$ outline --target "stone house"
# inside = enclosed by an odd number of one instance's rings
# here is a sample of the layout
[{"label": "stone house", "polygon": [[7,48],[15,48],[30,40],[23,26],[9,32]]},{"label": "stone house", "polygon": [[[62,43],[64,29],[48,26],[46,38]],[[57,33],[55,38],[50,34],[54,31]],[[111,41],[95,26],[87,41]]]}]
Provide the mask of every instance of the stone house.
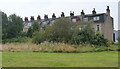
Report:
[{"label": "stone house", "polygon": [[[70,12],[70,16],[68,16],[65,18],[69,18],[72,22],[77,22],[83,20],[87,22],[87,21],[92,20],[94,23],[94,29],[100,32],[103,37],[111,41],[115,41],[114,40],[113,36],[114,37],[113,31],[114,27],[113,29],[114,26],[113,19],[110,15],[110,10],[108,5],[105,13],[97,13],[94,7],[94,10],[93,8],[92,14],[86,14],[85,15],[84,10],[82,10],[81,15],[74,16],[74,12]],[[44,19],[41,19],[39,15],[37,18],[37,20],[40,25],[41,30],[42,28],[43,27],[47,25],[53,24],[55,19],[56,19],[55,13],[54,15],[53,13],[52,18],[48,18],[47,14],[46,16],[45,14]],[[31,21],[28,21],[27,17],[25,17],[24,28],[23,30],[24,32],[28,30],[28,28],[32,26],[34,19],[33,15],[31,18]],[[61,17],[65,17],[65,16],[64,13],[65,12],[62,12]],[[81,17],[82,15],[82,19]]]}]

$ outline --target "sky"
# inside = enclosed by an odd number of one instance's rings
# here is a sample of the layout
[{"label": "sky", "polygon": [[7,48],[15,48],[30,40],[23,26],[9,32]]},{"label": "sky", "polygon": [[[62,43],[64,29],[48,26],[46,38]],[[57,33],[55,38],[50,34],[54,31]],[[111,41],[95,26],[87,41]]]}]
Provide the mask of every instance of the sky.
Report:
[{"label": "sky", "polygon": [[114,29],[117,30],[118,30],[118,1],[120,0],[97,0],[99,1],[95,0],[0,0],[0,10],[4,12],[9,16],[10,14],[14,14],[14,12],[17,16],[18,15],[24,19],[24,17],[28,17],[30,20],[30,16],[34,16],[35,19],[37,19],[37,16],[40,15],[42,19],[43,17],[44,19],[44,14],[47,14],[49,18],[51,18],[53,13],[55,13],[55,14],[58,18],[61,14],[61,12],[64,12],[65,16],[69,16],[70,15],[70,11],[74,11],[74,15],[80,15],[80,13],[83,9],[86,15],[87,14],[91,14],[93,9],[94,8],[95,8],[97,13],[106,13],[106,9],[108,5],[110,8],[111,15],[114,19]]}]

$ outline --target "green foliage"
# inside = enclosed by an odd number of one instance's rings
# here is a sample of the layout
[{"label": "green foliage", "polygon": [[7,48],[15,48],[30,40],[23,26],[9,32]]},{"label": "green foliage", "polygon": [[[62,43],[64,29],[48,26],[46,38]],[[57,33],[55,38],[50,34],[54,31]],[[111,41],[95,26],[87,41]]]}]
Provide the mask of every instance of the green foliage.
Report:
[{"label": "green foliage", "polygon": [[46,32],[43,31],[38,31],[40,32],[35,32],[33,35],[32,42],[38,44],[39,44],[44,41],[45,41],[45,37],[44,33]]},{"label": "green foliage", "polygon": [[79,21],[77,25],[73,25],[75,26],[73,30],[74,30],[74,32],[72,36],[72,38],[70,42],[73,44],[86,44],[87,43],[88,44],[102,46],[102,45],[107,46],[109,46],[107,44],[107,40],[102,37],[99,33],[95,33],[94,31],[95,31],[93,27],[93,22],[90,21],[85,23],[84,22],[82,23],[83,22],[80,23]]},{"label": "green foliage", "polygon": [[[73,23],[69,20],[63,17],[56,19],[54,23],[54,24],[51,25],[46,27],[45,32],[46,33],[37,33],[35,37],[33,39],[34,43],[38,43],[36,44],[43,42],[45,39],[50,42],[52,41],[55,42],[61,42],[75,44],[79,44],[77,45],[82,44],[87,44],[94,45],[103,46],[101,45],[107,46],[107,40],[102,37],[99,33],[95,33],[93,27],[93,23],[92,21],[84,22]],[[35,26],[34,24],[33,28]]]},{"label": "green foliage", "polygon": [[120,37],[118,37],[118,41],[120,44]]},{"label": "green foliage", "polygon": [[[7,19],[7,15],[4,13],[2,13],[2,18],[3,18],[2,22],[3,26],[2,24],[3,28],[2,26],[3,35],[2,33],[3,39],[14,38],[21,36],[21,35],[23,28],[23,21],[21,17],[17,16],[14,14],[10,15]],[[8,19],[9,19],[9,20],[8,21]]]},{"label": "green foliage", "polygon": [[38,31],[40,31],[40,27],[38,22],[36,20],[33,25],[33,32]]},{"label": "green foliage", "polygon": [[72,32],[71,27],[72,26],[70,21],[67,19],[63,17],[56,19],[53,25],[49,26],[45,29],[45,33],[47,40],[55,42],[55,41],[58,42],[68,42],[70,39],[72,35],[71,34],[71,30]]},{"label": "green foliage", "polygon": [[94,33],[92,36],[91,33],[86,32],[89,30],[85,29],[87,30],[79,30],[76,35],[73,35],[71,40],[72,44],[77,44],[90,43],[92,41],[90,41],[93,37]]},{"label": "green foliage", "polygon": [[99,34],[96,34],[92,40],[91,38],[91,43],[95,45],[102,46],[108,46],[107,41],[108,43],[108,40],[104,38],[104,37]]},{"label": "green foliage", "polygon": [[16,42],[20,43],[27,42],[27,38],[25,37],[20,37],[16,38],[6,39],[2,40],[2,42],[3,44],[8,43],[16,43]]},{"label": "green foliage", "polygon": [[2,39],[5,39],[7,37],[7,33],[8,21],[7,15],[3,12],[2,13]]},{"label": "green foliage", "polygon": [[[12,38],[20,36],[23,29],[23,22],[22,18],[19,18],[21,17],[14,15],[16,14],[13,14],[9,16],[9,22],[8,29],[10,29],[6,31],[8,31],[8,38]],[[12,30],[12,31],[11,32],[11,30]]]},{"label": "green foliage", "polygon": [[27,37],[31,37],[30,38],[32,37],[32,32],[33,34],[32,28],[30,27],[27,32]]}]

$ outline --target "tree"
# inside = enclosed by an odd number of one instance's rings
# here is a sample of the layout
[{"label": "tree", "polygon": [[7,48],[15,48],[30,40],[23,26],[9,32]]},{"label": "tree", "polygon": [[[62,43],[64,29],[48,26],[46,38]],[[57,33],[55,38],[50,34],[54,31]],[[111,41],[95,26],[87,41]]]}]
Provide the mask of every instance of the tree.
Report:
[{"label": "tree", "polygon": [[71,37],[71,30],[72,32],[71,28],[72,24],[71,24],[70,20],[63,17],[56,19],[53,25],[49,26],[45,29],[45,34],[48,39],[48,40],[52,41],[63,42],[68,42],[68,41]]},{"label": "tree", "polygon": [[6,32],[7,36],[7,38],[11,38],[18,37],[21,35],[23,28],[23,21],[21,17],[17,16],[15,15],[17,14],[13,14],[9,16],[8,25]]},{"label": "tree", "polygon": [[42,42],[46,40],[45,37],[44,33],[46,32],[44,31],[38,31],[40,32],[35,32],[32,39],[32,42],[36,44],[40,44]]},{"label": "tree", "polygon": [[38,31],[40,31],[40,27],[38,22],[36,20],[33,25],[33,32]]},{"label": "tree", "polygon": [[2,39],[5,39],[7,35],[7,30],[8,28],[7,29],[8,25],[8,21],[7,14],[6,15],[3,11],[2,13]]},{"label": "tree", "polygon": [[30,37],[31,39],[32,35],[32,28],[30,27],[27,32],[27,37]]}]

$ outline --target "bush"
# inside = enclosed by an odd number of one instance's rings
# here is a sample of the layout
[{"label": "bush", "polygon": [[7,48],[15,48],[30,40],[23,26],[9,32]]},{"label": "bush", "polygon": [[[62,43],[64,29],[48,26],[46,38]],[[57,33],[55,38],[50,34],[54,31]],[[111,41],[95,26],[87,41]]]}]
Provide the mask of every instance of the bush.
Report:
[{"label": "bush", "polygon": [[28,35],[26,36],[31,38],[32,37],[32,33],[33,33],[31,26],[28,30],[26,35]]},{"label": "bush", "polygon": [[91,38],[91,44],[97,45],[100,46],[108,46],[107,41],[108,43],[108,40],[104,38],[104,37],[99,34],[96,34],[93,38],[92,40]]},{"label": "bush", "polygon": [[[105,38],[104,40],[104,36],[103,38],[100,34],[95,34],[93,31],[92,33],[92,29],[91,32],[88,32],[90,29],[89,30],[85,29],[81,29],[83,30],[78,30],[78,32],[74,35],[72,37],[71,42],[70,40],[71,44],[79,44],[77,45],[82,44],[88,44],[102,46],[108,46],[107,42],[108,42]],[[92,35],[91,36],[91,34],[92,34]]]},{"label": "bush", "polygon": [[120,37],[118,37],[118,41],[120,44]]},{"label": "bush", "polygon": [[69,41],[71,38],[71,25],[72,27],[70,20],[67,19],[63,17],[59,18],[55,20],[54,24],[53,24],[50,26],[46,27],[45,32],[45,33],[47,40],[55,42],[65,42],[65,43]]},{"label": "bush", "polygon": [[78,32],[74,35],[72,36],[71,43],[74,44],[79,44],[77,45],[81,44],[90,43],[90,41],[91,41],[94,34],[92,36],[90,32],[89,34],[86,29],[84,30],[78,30]]},{"label": "bush", "polygon": [[17,43],[27,42],[27,37],[19,37],[17,38],[6,39],[2,40],[3,45],[4,44],[6,43],[10,43],[19,42]]},{"label": "bush", "polygon": [[46,40],[45,37],[45,31],[38,31],[40,32],[35,32],[33,35],[32,42],[37,44],[41,44],[40,43],[45,41]]}]

